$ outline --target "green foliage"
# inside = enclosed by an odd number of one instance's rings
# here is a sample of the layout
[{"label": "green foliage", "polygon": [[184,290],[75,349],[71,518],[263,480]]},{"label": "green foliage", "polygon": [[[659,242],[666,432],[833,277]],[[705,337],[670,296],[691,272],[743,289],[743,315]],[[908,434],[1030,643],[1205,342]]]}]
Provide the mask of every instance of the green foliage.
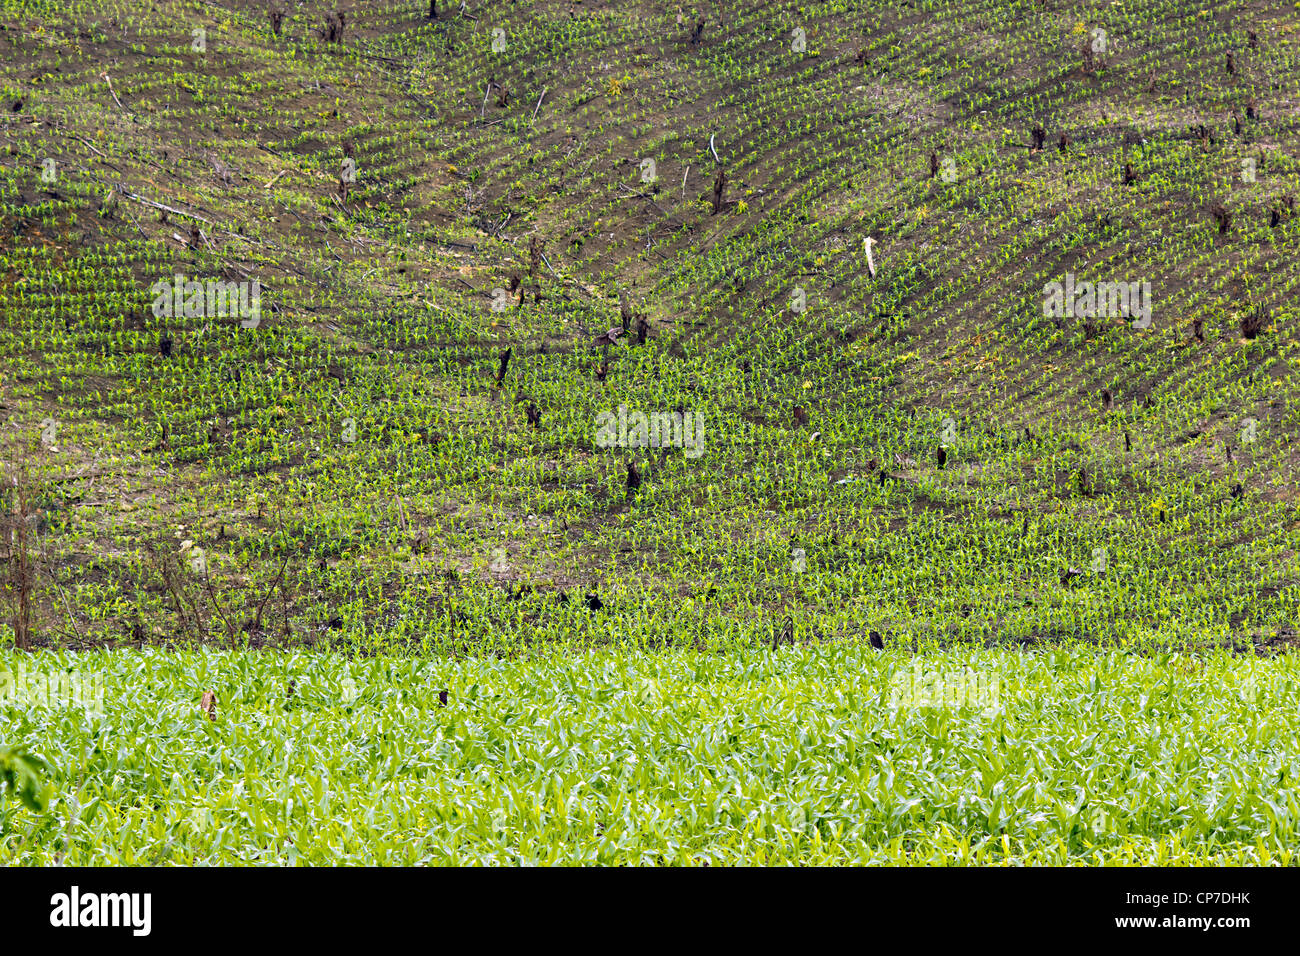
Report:
[{"label": "green foliage", "polygon": [[[57,798],[45,818],[12,804],[0,810],[7,858],[19,863],[83,865],[153,864],[796,863],[1288,863],[1296,847],[1300,679],[1295,660],[1243,661],[1228,654],[1193,655],[1068,647],[1024,655],[982,650],[878,652],[856,643],[777,650],[738,647],[634,654],[614,650],[443,660],[310,654],[93,652],[66,659],[80,668],[106,670],[108,707],[102,717],[71,709],[31,711],[22,732],[54,758]],[[973,674],[996,680],[996,696],[953,702],[894,690],[917,673],[932,684]],[[204,689],[218,695],[214,722],[198,706]]]},{"label": "green foliage", "polygon": [[[107,726],[60,719],[15,731],[58,759],[58,811],[44,824],[6,803],[6,840],[19,859],[97,862],[357,860],[773,861],[1260,862],[1289,859],[1284,758],[1295,709],[1240,716],[1207,682],[1179,704],[1144,653],[1194,655],[1227,688],[1249,662],[1287,681],[1300,585],[1295,445],[1300,419],[1295,132],[1300,32],[1284,5],[1001,1],[727,4],[691,44],[692,15],[665,4],[516,4],[428,21],[418,0],[353,3],[342,44],[319,40],[321,5],[293,5],[276,37],[261,3],[213,7],[165,0],[0,0],[0,150],[0,473],[18,460],[41,490],[31,520],[40,545],[33,625],[39,647],[153,646],[175,656],[113,658],[124,702]],[[991,718],[871,709],[910,648],[924,661],[963,654],[1035,693]],[[174,275],[262,281],[262,324],[151,315],[151,284]],[[1152,281],[1152,326],[1045,316],[1043,287],[1070,272],[1085,280]],[[648,413],[684,407],[705,419],[703,455],[596,446],[597,416],[621,405]],[[254,654],[208,655],[220,646],[322,653],[290,660],[329,684],[352,667],[375,702],[342,712],[314,681],[258,717],[238,709],[246,694],[277,694],[278,664]],[[619,292],[649,324],[648,341],[590,349],[591,336],[619,323]],[[1113,684],[1061,697],[1100,660]],[[216,723],[193,712],[209,680],[222,694]],[[1062,671],[1021,650],[1066,644]],[[786,615],[798,650],[766,654]],[[1247,340],[1239,320],[1259,306],[1271,323]],[[716,216],[709,195],[720,162],[730,185]],[[438,681],[459,690],[447,711],[429,699]],[[956,178],[931,176],[930,155],[951,161]],[[1233,214],[1223,235],[1207,210],[1218,203]],[[527,293],[492,311],[513,278]],[[853,651],[881,632],[886,656]],[[340,191],[343,158],[355,158],[356,180]],[[872,688],[834,682],[848,667]],[[1110,46],[1084,59],[1098,28]],[[609,668],[651,683],[624,688]],[[630,459],[643,480],[625,493]]]},{"label": "green foliage", "polygon": [[5,791],[15,796],[32,812],[40,813],[45,811],[50,795],[50,790],[42,781],[41,775],[50,770],[43,759],[13,746],[0,747],[0,793]]}]

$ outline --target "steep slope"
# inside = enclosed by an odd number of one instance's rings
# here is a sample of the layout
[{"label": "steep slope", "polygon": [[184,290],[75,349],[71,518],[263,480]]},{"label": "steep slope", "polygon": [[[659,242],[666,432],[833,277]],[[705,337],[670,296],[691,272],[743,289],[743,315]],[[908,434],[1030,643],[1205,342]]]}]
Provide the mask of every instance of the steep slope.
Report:
[{"label": "steep slope", "polygon": [[[439,10],[411,1],[343,5],[341,42],[327,40],[331,4],[291,4],[276,33],[263,3],[0,2],[0,82],[0,346],[6,471],[29,485],[44,548],[37,643],[214,640],[513,650],[536,640],[772,641],[788,614],[795,641],[858,637],[1028,642],[1062,637],[1221,641],[1268,650],[1295,640],[1296,196],[1297,26],[1285,3],[835,3],[757,7],[535,2]],[[154,284],[174,277],[260,283],[261,316],[156,317]],[[703,450],[601,447],[600,414],[698,412]],[[1050,283],[1149,283],[1151,314],[1048,315]],[[624,313],[629,332],[608,349],[589,345]]]}]

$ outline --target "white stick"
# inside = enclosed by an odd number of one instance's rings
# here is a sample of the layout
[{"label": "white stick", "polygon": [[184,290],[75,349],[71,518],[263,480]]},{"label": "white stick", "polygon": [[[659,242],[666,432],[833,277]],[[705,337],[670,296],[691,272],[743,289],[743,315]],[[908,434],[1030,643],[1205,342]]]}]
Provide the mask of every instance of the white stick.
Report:
[{"label": "white stick", "polygon": [[125,109],[113,89],[110,77],[106,72],[101,76],[105,81],[112,96],[119,109]]}]

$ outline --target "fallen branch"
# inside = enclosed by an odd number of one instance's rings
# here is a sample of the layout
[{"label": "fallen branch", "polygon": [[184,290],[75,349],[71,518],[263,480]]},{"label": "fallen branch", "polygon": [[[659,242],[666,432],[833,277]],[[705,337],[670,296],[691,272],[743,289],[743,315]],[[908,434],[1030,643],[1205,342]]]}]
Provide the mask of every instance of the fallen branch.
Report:
[{"label": "fallen branch", "polygon": [[47,483],[59,483],[78,480],[82,478],[91,478],[104,475],[106,472],[99,470],[92,471],[71,475],[48,477],[42,477],[41,481]]},{"label": "fallen branch", "polygon": [[82,172],[101,184],[113,186],[119,194],[129,199],[160,210],[189,218],[211,225],[217,225],[213,221],[196,213],[183,210],[153,201],[133,193],[119,183],[115,184],[109,183],[99,177],[95,176],[92,172],[84,167],[77,166],[77,171]]},{"label": "fallen branch", "polygon": [[107,72],[100,74],[105,81],[114,100],[119,109],[125,111],[125,108],[113,89],[110,77]]}]

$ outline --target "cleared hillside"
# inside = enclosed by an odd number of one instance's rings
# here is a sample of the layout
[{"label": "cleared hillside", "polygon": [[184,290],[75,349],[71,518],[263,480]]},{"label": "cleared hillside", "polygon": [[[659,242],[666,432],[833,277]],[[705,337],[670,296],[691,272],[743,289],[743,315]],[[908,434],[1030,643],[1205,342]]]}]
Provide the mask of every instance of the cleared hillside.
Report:
[{"label": "cleared hillside", "polygon": [[[263,3],[4,2],[0,4],[0,440],[8,476],[25,476],[40,559],[32,644],[282,644],[512,653],[539,641],[765,644],[882,636],[884,642],[1190,641],[1269,653],[1295,642],[1296,214],[1297,21],[1285,3],[770,3],[753,10],[612,3],[529,3],[430,10],[416,1],[345,4],[341,43],[327,40],[328,4],[291,4],[276,36]],[[174,278],[260,283],[261,318],[155,316],[155,283]],[[1070,281],[1150,283],[1151,317],[1044,315],[1045,287]],[[700,449],[600,447],[600,414],[698,413]],[[607,348],[590,344],[624,313],[628,331]]]}]

